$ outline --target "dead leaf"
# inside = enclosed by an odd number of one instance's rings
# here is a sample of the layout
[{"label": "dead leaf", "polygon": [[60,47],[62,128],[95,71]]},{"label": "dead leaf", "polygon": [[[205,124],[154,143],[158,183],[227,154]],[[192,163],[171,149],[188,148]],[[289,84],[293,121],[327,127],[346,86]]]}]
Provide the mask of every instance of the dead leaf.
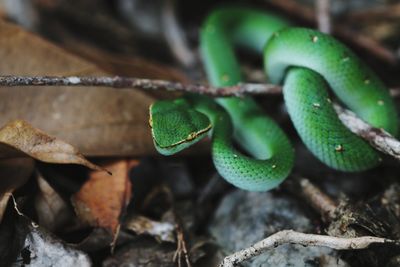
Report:
[{"label": "dead leaf", "polygon": [[4,214],[5,211],[7,207],[8,202],[11,196],[11,193],[7,192],[8,193],[5,193],[1,195],[0,196],[0,222],[2,221]]},{"label": "dead leaf", "polygon": [[162,241],[173,242],[175,243],[175,235],[174,233],[175,227],[172,223],[168,222],[161,222],[155,221],[143,216],[133,216],[127,220],[127,221],[124,225],[124,227],[134,232],[139,235],[142,234],[147,234],[152,236]]},{"label": "dead leaf", "polygon": [[26,183],[32,174],[34,170],[35,165],[33,159],[29,158],[15,158],[11,159],[0,159],[0,194],[7,193],[5,192],[10,192]]},{"label": "dead leaf", "polygon": [[18,158],[14,159],[6,159],[0,160],[0,221],[1,223],[9,199],[13,191],[26,183],[32,174],[34,170],[34,161],[29,158]]},{"label": "dead leaf", "polygon": [[110,176],[103,172],[94,171],[89,174],[89,179],[72,198],[72,202],[76,212],[80,220],[94,227],[99,227],[107,229],[115,236],[119,228],[120,224],[119,218],[124,211],[131,198],[131,183],[129,179],[129,172],[131,165],[127,160],[118,160],[103,166],[111,171],[113,175]]},{"label": "dead leaf", "polygon": [[[128,90],[99,87],[95,88],[79,87],[1,87],[0,92],[2,116],[0,118],[0,126],[15,119],[22,119],[50,134],[54,135],[69,143],[74,144],[83,154],[91,156],[109,156],[155,154],[155,152],[148,124],[148,107],[155,99],[138,90]],[[0,20],[0,73],[10,75],[59,75],[63,76],[74,75],[114,75],[119,73],[108,73],[94,64],[80,58],[16,26]],[[144,73],[136,74],[139,67],[134,67],[129,75],[134,76],[140,76]],[[159,78],[160,74],[156,72],[147,74],[147,78]],[[162,78],[167,79],[169,75],[165,74]],[[149,71],[155,68],[146,67]],[[176,75],[172,78],[177,79]]]},{"label": "dead leaf", "polygon": [[54,137],[48,135],[42,131],[33,127],[28,123],[22,120],[16,120],[5,125],[4,127],[0,128],[0,143],[6,146],[0,147],[0,157],[14,157],[21,156],[21,152],[30,156],[35,159],[45,162],[51,163],[68,164],[79,164],[95,170],[99,170],[104,171],[104,169],[90,162],[71,145]]},{"label": "dead leaf", "polygon": [[[2,223],[0,225],[0,260],[1,266],[14,266],[15,260],[23,248],[24,246],[24,242],[29,232],[28,225],[29,223],[28,218],[22,215],[17,208],[17,205],[14,199],[14,208],[9,204],[9,209],[5,212]],[[16,266],[21,266],[21,261],[20,263]]]},{"label": "dead leaf", "polygon": [[35,207],[38,218],[38,224],[53,232],[60,228],[62,226],[66,224],[73,216],[72,211],[65,201],[61,197],[49,184],[42,176],[39,172],[37,175],[37,180],[38,186],[40,190],[39,194],[35,197]]}]

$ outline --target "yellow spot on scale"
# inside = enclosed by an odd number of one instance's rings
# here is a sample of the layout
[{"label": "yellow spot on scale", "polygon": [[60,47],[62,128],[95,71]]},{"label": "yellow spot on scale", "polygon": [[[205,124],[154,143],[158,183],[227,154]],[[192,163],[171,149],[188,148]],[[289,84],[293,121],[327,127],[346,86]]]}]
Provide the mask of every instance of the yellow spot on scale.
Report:
[{"label": "yellow spot on scale", "polygon": [[335,151],[338,152],[342,152],[344,149],[342,145],[340,144],[335,146]]},{"label": "yellow spot on scale", "polygon": [[149,124],[150,128],[153,128],[152,111],[151,113],[153,106],[153,105],[152,103],[149,107]]},{"label": "yellow spot on scale", "polygon": [[369,79],[365,79],[364,82],[364,84],[369,84],[370,82],[370,80]]},{"label": "yellow spot on scale", "polygon": [[236,154],[234,154],[233,157],[236,158],[239,156]]},{"label": "yellow spot on scale", "polygon": [[223,74],[221,78],[223,82],[228,82],[230,79],[229,75],[225,74],[224,75]]},{"label": "yellow spot on scale", "polygon": [[384,105],[384,101],[382,100],[378,100],[377,103],[379,106],[383,106]]},{"label": "yellow spot on scale", "polygon": [[332,100],[329,98],[326,99],[328,103],[332,103]]},{"label": "yellow spot on scale", "polygon": [[342,62],[346,62],[349,61],[350,58],[348,57],[343,57],[342,60]]},{"label": "yellow spot on scale", "polygon": [[312,42],[315,43],[318,41],[318,37],[317,36],[313,36],[312,38]]},{"label": "yellow spot on scale", "polygon": [[318,108],[320,108],[320,103],[313,103],[313,107]]},{"label": "yellow spot on scale", "polygon": [[208,25],[206,30],[208,31],[206,32],[213,33],[215,32],[215,28],[214,25]]},{"label": "yellow spot on scale", "polygon": [[275,169],[277,167],[274,163],[274,165],[272,165],[272,168]]},{"label": "yellow spot on scale", "polygon": [[188,140],[188,141],[192,140],[196,138],[197,134],[196,132],[193,132],[189,134],[186,140]]}]

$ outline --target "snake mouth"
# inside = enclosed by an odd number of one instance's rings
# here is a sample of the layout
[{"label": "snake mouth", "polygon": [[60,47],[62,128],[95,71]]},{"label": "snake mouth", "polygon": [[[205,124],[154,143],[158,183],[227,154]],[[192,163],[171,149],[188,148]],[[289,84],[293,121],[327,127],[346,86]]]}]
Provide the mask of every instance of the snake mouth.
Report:
[{"label": "snake mouth", "polygon": [[152,130],[152,135],[153,139],[157,146],[163,149],[170,149],[186,143],[189,143],[193,141],[199,137],[202,136],[211,130],[212,126],[211,122],[207,127],[199,131],[190,133],[186,138],[175,143],[167,145],[161,145],[158,143],[153,131]]}]

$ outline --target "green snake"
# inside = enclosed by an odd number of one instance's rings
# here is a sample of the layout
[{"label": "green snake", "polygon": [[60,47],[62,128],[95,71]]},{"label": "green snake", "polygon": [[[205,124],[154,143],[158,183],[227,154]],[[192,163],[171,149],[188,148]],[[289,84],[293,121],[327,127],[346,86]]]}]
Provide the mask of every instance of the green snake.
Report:
[{"label": "green snake", "polygon": [[[380,154],[365,141],[348,130],[339,119],[332,105],[327,88],[331,88],[338,99],[362,119],[377,128],[382,128],[391,134],[396,136],[398,126],[395,105],[382,81],[349,49],[331,36],[311,29],[291,27],[286,21],[278,17],[252,9],[232,7],[217,9],[208,16],[201,30],[200,41],[201,55],[210,84],[217,87],[236,85],[242,81],[241,69],[234,51],[236,46],[252,50],[263,55],[266,75],[271,83],[283,83],[283,94],[288,113],[301,139],[311,152],[321,161],[334,169],[353,172],[366,170],[375,166],[380,162]],[[250,97],[229,97],[213,99],[202,95],[189,94],[179,99],[157,101],[150,108],[150,125],[155,146],[161,154],[170,155],[179,152],[208,135],[211,137],[211,151],[214,164],[220,175],[233,185],[246,190],[257,191],[265,191],[276,187],[290,174],[294,161],[294,150],[287,136],[273,120],[266,116],[261,107]],[[241,149],[241,153],[233,144],[233,138]]]}]

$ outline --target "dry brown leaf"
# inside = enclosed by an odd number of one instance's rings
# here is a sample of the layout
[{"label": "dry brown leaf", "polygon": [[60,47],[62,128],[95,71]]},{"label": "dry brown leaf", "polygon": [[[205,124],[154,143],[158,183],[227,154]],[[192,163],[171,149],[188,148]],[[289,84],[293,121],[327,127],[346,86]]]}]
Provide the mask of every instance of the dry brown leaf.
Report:
[{"label": "dry brown leaf", "polygon": [[93,164],[87,160],[72,146],[33,127],[23,120],[17,120],[7,124],[0,129],[0,158],[7,158],[0,161],[0,221],[7,205],[10,194],[16,189],[24,184],[29,178],[33,172],[34,168],[34,161],[30,158],[26,158],[26,155],[38,160],[51,163],[60,163],[64,164],[68,163],[78,164],[104,172],[102,168]]},{"label": "dry brown leaf", "polygon": [[60,228],[62,226],[66,224],[73,216],[72,211],[65,201],[60,196],[49,184],[42,176],[39,172],[37,175],[37,180],[38,186],[40,190],[39,194],[36,196],[34,205],[37,213],[39,225],[53,232]]},{"label": "dry brown leaf", "polygon": [[7,207],[8,202],[11,196],[11,194],[12,193],[8,192],[6,193],[5,193],[1,195],[0,196],[0,222],[2,221],[4,214],[5,211]]},{"label": "dry brown leaf", "polygon": [[0,194],[7,193],[5,192],[10,192],[26,183],[32,174],[34,170],[35,165],[33,159],[29,158],[14,158],[10,159],[0,159]]},{"label": "dry brown leaf", "polygon": [[124,211],[131,198],[131,183],[129,179],[129,171],[131,168],[132,164],[126,160],[118,160],[103,166],[114,174],[110,176],[103,172],[94,171],[89,174],[89,179],[72,198],[72,202],[76,212],[80,220],[92,226],[104,228],[109,230],[114,236],[117,232],[120,225],[119,218]]},{"label": "dry brown leaf", "polygon": [[71,145],[54,137],[48,135],[42,131],[33,127],[28,123],[22,120],[17,120],[9,123],[0,129],[0,143],[4,146],[0,146],[0,157],[13,157],[21,155],[21,152],[30,156],[35,159],[45,162],[51,163],[68,164],[79,164],[95,170],[99,170],[104,171],[104,169],[90,162],[75,148]]},{"label": "dry brown leaf", "polygon": [[0,223],[10,197],[13,191],[27,182],[29,178],[32,174],[34,170],[34,163],[33,159],[29,158],[17,158],[13,159],[6,159],[0,160]]},{"label": "dry brown leaf", "polygon": [[[91,156],[109,156],[155,154],[155,152],[148,124],[148,107],[155,99],[137,90],[125,90],[100,87],[96,88],[78,87],[16,87],[11,88],[1,87],[0,92],[2,116],[0,118],[0,126],[14,119],[22,119],[50,134],[54,135],[77,147],[83,154]],[[111,75],[92,63],[77,57],[54,45],[9,23],[0,20],[0,73],[10,75]],[[160,73],[148,73],[147,78],[160,78]],[[134,72],[139,68],[133,68],[130,76],[136,76]],[[168,79],[168,70],[166,75],[161,78]],[[173,75],[175,80],[177,75]],[[150,70],[155,69],[146,67]]]}]

